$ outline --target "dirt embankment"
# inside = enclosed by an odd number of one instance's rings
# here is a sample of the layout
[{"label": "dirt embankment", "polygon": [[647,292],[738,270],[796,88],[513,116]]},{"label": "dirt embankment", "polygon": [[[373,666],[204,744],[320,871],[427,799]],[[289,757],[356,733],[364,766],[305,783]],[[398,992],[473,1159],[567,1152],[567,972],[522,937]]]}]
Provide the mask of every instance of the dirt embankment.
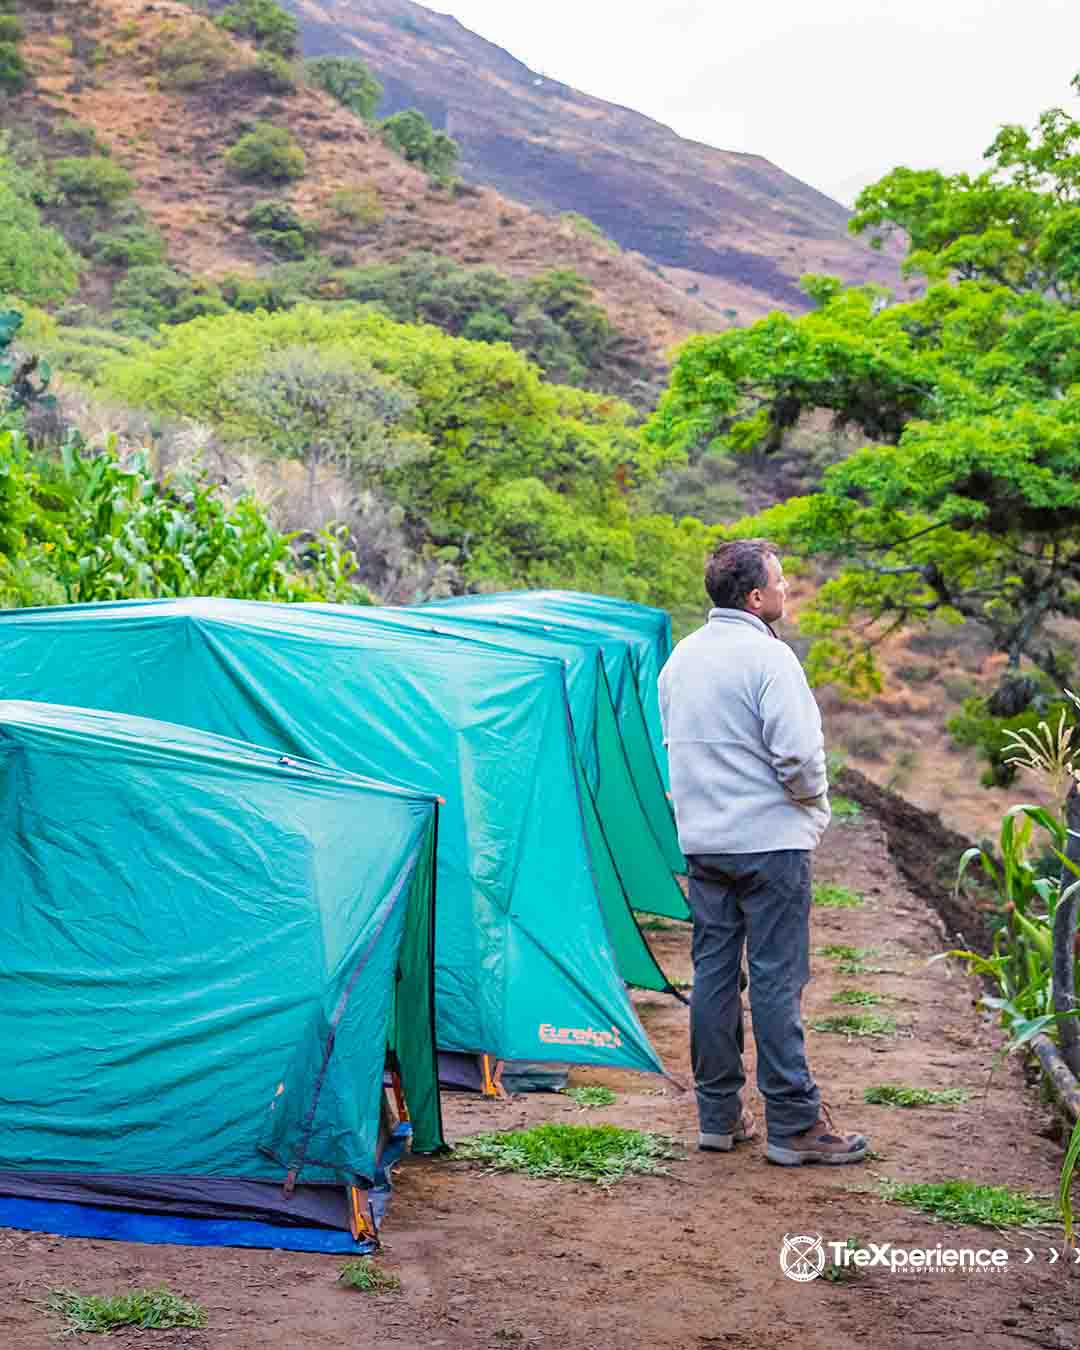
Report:
[{"label": "dirt embankment", "polygon": [[[51,1350],[58,1328],[39,1303],[50,1288],[106,1293],[162,1283],[205,1304],[208,1330],[116,1337],[116,1345],[173,1350],[618,1350],[1025,1350],[1073,1350],[1080,1345],[1080,1289],[1070,1267],[1047,1256],[1061,1229],[1006,1231],[948,1224],[884,1200],[879,1181],[938,1182],[956,1178],[1050,1194],[1056,1186],[1061,1148],[1044,1134],[1047,1116],[1014,1061],[988,1076],[995,1059],[994,1028],[973,1009],[973,983],[946,963],[926,963],[947,945],[945,926],[899,870],[900,859],[932,885],[913,857],[920,839],[927,854],[948,837],[885,797],[880,818],[868,807],[859,821],[832,826],[816,856],[816,877],[859,892],[861,907],[813,910],[813,978],[803,999],[811,1066],[842,1127],[866,1130],[875,1152],[867,1167],[783,1169],[766,1164],[761,1139],[724,1156],[697,1152],[694,1097],[654,1077],[596,1069],[573,1073],[573,1084],[605,1084],[618,1094],[615,1106],[582,1111],[562,1095],[536,1094],[495,1102],[448,1093],[445,1114],[450,1138],[549,1121],[616,1124],[665,1132],[683,1147],[670,1175],[625,1182],[606,1193],[585,1185],[494,1174],[456,1160],[410,1160],[401,1168],[380,1264],[401,1277],[402,1293],[372,1296],[350,1292],[336,1280],[342,1259],[283,1252],[193,1249],[76,1240],[0,1230],[0,1345],[5,1350]],[[1008,1267],[996,1273],[894,1273],[878,1265],[851,1279],[800,1284],[785,1277],[779,1261],[786,1234],[819,1234],[827,1241],[1008,1250]],[[640,993],[635,1003],[655,1045],[675,1077],[689,1079],[688,1010],[673,999]],[[845,1010],[833,996],[856,984],[875,995],[896,1031],[864,1037],[826,1033],[814,1024]],[[960,1106],[898,1111],[864,1104],[865,1089],[888,1082],[968,1091]],[[649,936],[673,979],[691,976],[689,933],[672,923]],[[859,976],[844,975],[823,949],[840,943],[875,950]],[[750,1040],[750,1105],[761,1120]],[[843,791],[872,796],[850,777]]]},{"label": "dirt embankment", "polygon": [[938,815],[923,810],[886,787],[876,784],[857,770],[845,766],[837,778],[837,791],[859,803],[882,825],[890,857],[909,887],[941,917],[949,942],[982,951],[988,951],[992,936],[991,916],[993,895],[979,880],[978,868],[968,874],[963,894],[957,895],[955,885],[960,858],[973,842],[945,825]]}]

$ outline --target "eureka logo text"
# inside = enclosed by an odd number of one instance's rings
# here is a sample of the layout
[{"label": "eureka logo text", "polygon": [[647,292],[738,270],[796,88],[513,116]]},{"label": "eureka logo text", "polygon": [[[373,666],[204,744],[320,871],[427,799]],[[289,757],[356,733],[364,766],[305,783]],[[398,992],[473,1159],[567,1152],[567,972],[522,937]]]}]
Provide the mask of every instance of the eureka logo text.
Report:
[{"label": "eureka logo text", "polygon": [[592,1028],[564,1028],[545,1023],[539,1025],[539,1038],[543,1043],[570,1046],[589,1046],[605,1049],[619,1049],[622,1044],[622,1038],[617,1028],[612,1026],[610,1030],[599,1030]]}]

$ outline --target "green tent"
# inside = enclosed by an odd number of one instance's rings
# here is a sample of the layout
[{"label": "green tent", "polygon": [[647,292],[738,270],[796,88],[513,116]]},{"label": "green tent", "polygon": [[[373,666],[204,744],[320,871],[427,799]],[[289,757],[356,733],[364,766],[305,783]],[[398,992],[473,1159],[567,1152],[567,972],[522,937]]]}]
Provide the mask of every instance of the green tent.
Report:
[{"label": "green tent", "polygon": [[114,713],[26,702],[0,702],[0,915],[0,1040],[5,1048],[0,1108],[0,1195],[183,1215],[349,1228],[347,1194],[372,1187],[381,1167],[380,1127],[388,1053],[400,1066],[419,1150],[443,1147],[435,1052],[432,967],[436,803],[429,794],[384,784],[194,730]]},{"label": "green tent", "polygon": [[189,599],[10,611],[0,615],[0,687],[12,695],[110,708],[185,723],[388,781],[413,783],[446,799],[439,824],[435,1026],[440,1049],[512,1060],[549,1060],[663,1071],[626,992],[625,981],[651,988],[669,988],[631,915],[592,803],[574,741],[562,662],[454,637],[407,632],[294,606]]},{"label": "green tent", "polygon": [[678,844],[673,814],[667,794],[669,786],[668,766],[659,715],[658,676],[672,649],[671,622],[666,611],[604,596],[560,591],[524,591],[466,596],[426,603],[421,609],[477,618],[488,622],[536,628],[572,639],[586,634],[601,643],[622,736],[638,793],[654,834],[673,872],[685,873],[686,865]]},{"label": "green tent", "polygon": [[[387,608],[318,605],[305,606],[336,617],[349,617],[362,624],[385,624],[406,631],[478,641],[516,652],[553,658],[563,663],[577,749],[603,833],[626,898],[634,910],[685,920],[691,918],[687,903],[651,826],[619,728],[607,672],[610,667],[620,688],[627,680],[636,704],[626,642],[616,638],[598,639],[579,629],[563,629],[558,636],[547,625],[488,621],[448,609],[436,615],[433,607]],[[659,811],[670,825],[672,816],[662,793],[649,746],[645,746],[645,780],[655,785]]]}]

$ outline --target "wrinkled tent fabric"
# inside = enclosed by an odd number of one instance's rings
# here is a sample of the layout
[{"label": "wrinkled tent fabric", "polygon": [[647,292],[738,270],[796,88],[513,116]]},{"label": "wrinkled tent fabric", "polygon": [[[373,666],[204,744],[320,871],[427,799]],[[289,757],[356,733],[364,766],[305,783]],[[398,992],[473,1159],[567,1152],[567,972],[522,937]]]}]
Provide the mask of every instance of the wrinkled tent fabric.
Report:
[{"label": "wrinkled tent fabric", "polygon": [[[575,738],[590,793],[624,893],[632,909],[689,921],[689,908],[653,832],[641,802],[619,729],[607,672],[609,663],[620,677],[627,666],[627,644],[619,640],[607,639],[608,657],[605,661],[605,643],[578,629],[564,629],[559,635],[541,626],[498,624],[447,610],[436,615],[429,607],[389,608],[312,605],[303,607],[368,625],[383,624],[436,638],[442,635],[483,642],[521,653],[554,658],[563,663]],[[660,808],[671,818],[664,798]]]},{"label": "wrinkled tent fabric", "polygon": [[79,703],[171,719],[392,782],[416,783],[446,799],[439,821],[436,987],[437,1038],[440,1049],[507,1059],[607,1065],[664,1072],[630,1001],[623,978],[651,987],[667,987],[621,893],[576,753],[561,661],[513,653],[486,644],[369,626],[295,606],[190,599],[21,610],[0,614],[0,688],[19,696]]},{"label": "wrinkled tent fabric", "polygon": [[[437,1078],[432,982],[437,804],[433,797],[183,727],[121,714],[25,702],[0,702],[0,914],[0,1036],[6,1057],[0,1101],[0,1195],[208,1218],[347,1228],[346,1187],[369,1189],[382,1181],[384,1071],[389,1053],[399,1067],[412,1109],[415,1146],[425,1152],[444,1147]],[[282,1184],[291,1172],[297,1184],[289,1197]]]},{"label": "wrinkled tent fabric", "polygon": [[679,847],[673,814],[667,794],[670,784],[667,758],[659,717],[658,676],[672,649],[670,616],[664,611],[604,596],[558,591],[525,591],[463,596],[428,602],[418,610],[470,617],[501,625],[522,626],[572,638],[589,637],[600,642],[622,737],[638,795],[654,835],[672,871],[684,875],[687,866]]}]

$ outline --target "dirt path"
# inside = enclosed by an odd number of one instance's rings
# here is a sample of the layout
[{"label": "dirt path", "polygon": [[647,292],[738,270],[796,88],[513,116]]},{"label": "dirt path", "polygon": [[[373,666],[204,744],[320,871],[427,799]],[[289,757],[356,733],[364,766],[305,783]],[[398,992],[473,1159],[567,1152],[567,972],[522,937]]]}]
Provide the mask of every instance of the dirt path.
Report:
[{"label": "dirt path", "polygon": [[[958,1177],[1052,1192],[1061,1148],[1042,1134],[1048,1119],[1016,1066],[999,1072],[984,1097],[994,1034],[973,1008],[973,986],[940,963],[928,968],[924,959],[944,946],[940,921],[907,890],[890,860],[880,824],[869,820],[832,828],[818,855],[817,879],[840,882],[867,895],[864,909],[814,910],[815,942],[879,947],[887,973],[844,980],[820,959],[805,1002],[808,1019],[839,1011],[829,995],[852,982],[887,995],[903,1034],[884,1040],[809,1033],[814,1070],[841,1122],[865,1129],[880,1157],[866,1168],[779,1169],[766,1164],[760,1142],[719,1157],[691,1151],[673,1167],[677,1180],[645,1178],[604,1194],[591,1187],[485,1174],[462,1162],[411,1162],[402,1169],[386,1235],[383,1264],[400,1275],[404,1292],[375,1298],[348,1292],[334,1282],[341,1259],[288,1253],[172,1248],[60,1239],[0,1230],[0,1348],[39,1350],[55,1344],[56,1325],[31,1301],[57,1285],[98,1293],[163,1282],[207,1305],[210,1330],[117,1336],[111,1343],[181,1350],[365,1350],[370,1347],[548,1350],[773,1350],[840,1350],[863,1345],[895,1350],[1069,1350],[1080,1345],[1080,1280],[1044,1259],[1052,1236],[953,1228],[883,1202],[874,1191],[875,1174],[924,1182]],[[643,1076],[581,1071],[574,1081],[610,1084],[620,1095],[615,1107],[583,1113],[559,1096],[520,1096],[499,1104],[458,1096],[446,1099],[449,1137],[549,1120],[608,1121],[667,1132],[688,1145],[696,1138],[693,1098]],[[878,1266],[849,1281],[796,1284],[781,1273],[779,1255],[784,1233],[816,1233],[910,1246],[1004,1247],[1012,1253],[1009,1268],[998,1274],[892,1274]],[[971,1089],[972,1101],[960,1108],[895,1111],[862,1105],[863,1089],[885,1081]],[[668,999],[640,997],[640,1013],[673,1072],[686,1076],[687,1011]],[[688,934],[676,927],[652,935],[670,974],[690,978]],[[1023,1246],[1036,1248],[1038,1259],[1022,1265]]]}]

